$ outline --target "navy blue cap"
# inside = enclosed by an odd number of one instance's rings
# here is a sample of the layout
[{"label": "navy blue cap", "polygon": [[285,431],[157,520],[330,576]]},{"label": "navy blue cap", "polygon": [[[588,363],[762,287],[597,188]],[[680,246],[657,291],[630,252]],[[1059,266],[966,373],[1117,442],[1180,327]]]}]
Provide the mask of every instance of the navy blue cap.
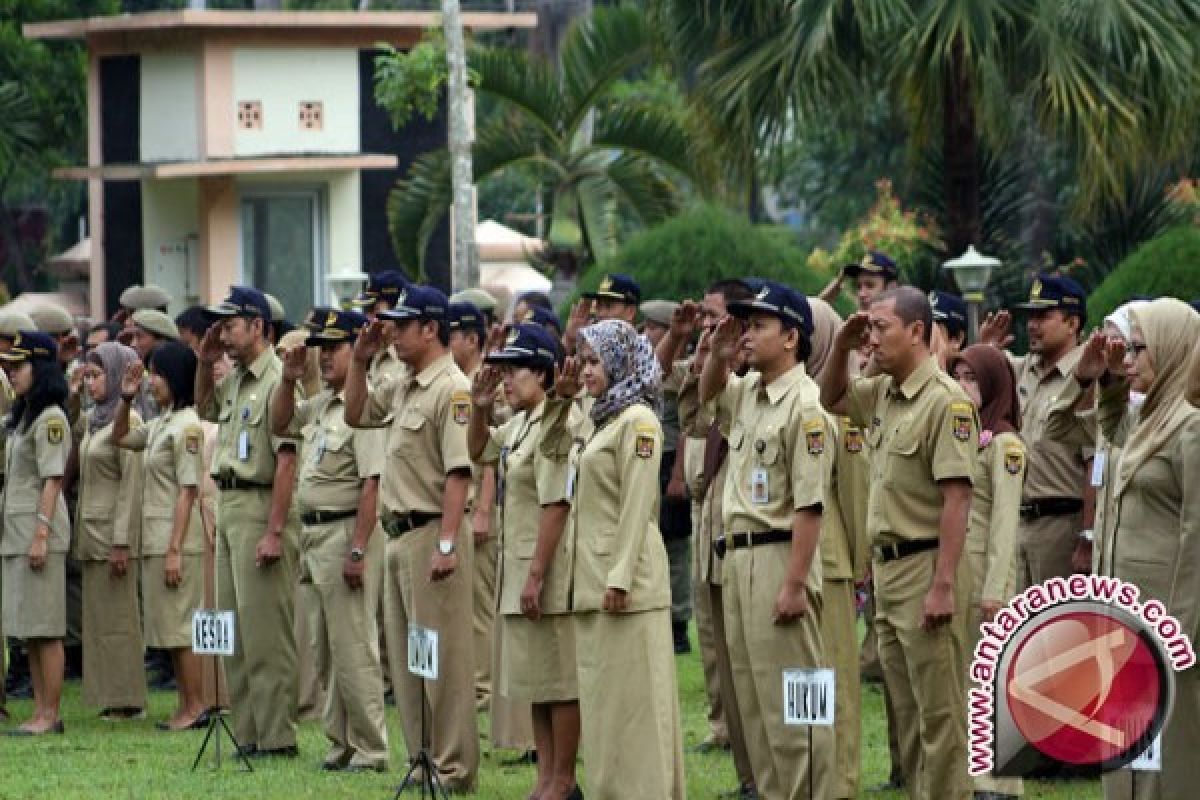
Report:
[{"label": "navy blue cap", "polygon": [[626,274],[616,273],[611,273],[605,275],[595,291],[583,292],[583,297],[591,299],[608,299],[637,305],[641,299],[641,291],[640,286],[633,278]]},{"label": "navy blue cap", "polygon": [[247,316],[271,320],[270,306],[264,294],[256,288],[244,286],[232,286],[229,295],[223,302],[208,307],[207,310],[210,314],[221,317]]},{"label": "navy blue cap", "polygon": [[927,297],[932,310],[933,319],[944,324],[951,335],[956,335],[966,331],[967,319],[967,304],[959,295],[939,290],[932,290]]},{"label": "navy blue cap", "polygon": [[1038,273],[1031,285],[1028,303],[1019,304],[1017,308],[1028,310],[1060,309],[1082,317],[1086,317],[1086,294],[1080,285],[1070,277],[1049,273]]},{"label": "navy blue cap", "polygon": [[53,337],[40,331],[18,331],[13,343],[11,349],[0,354],[0,360],[16,364],[37,360],[56,361],[58,349],[57,345]]},{"label": "navy blue cap", "polygon": [[445,321],[449,304],[446,295],[436,287],[411,284],[406,288],[401,290],[396,299],[396,305],[391,309],[380,312],[379,317],[386,320],[400,321],[419,318],[440,321]]},{"label": "navy blue cap", "polygon": [[1189,304],[1194,310],[1200,313],[1200,297],[1192,300]]},{"label": "navy blue cap", "polygon": [[304,343],[309,346],[318,346],[324,344],[335,344],[343,342],[353,342],[369,322],[368,318],[362,313],[325,307],[319,307],[312,310],[302,325],[310,332]]},{"label": "navy blue cap", "polygon": [[511,326],[503,347],[486,355],[485,362],[490,363],[540,367],[548,369],[561,362],[562,356],[558,341],[544,326],[532,322],[518,324]]},{"label": "navy blue cap", "polygon": [[529,306],[523,314],[521,319],[515,321],[519,323],[528,322],[535,323],[547,327],[553,327],[561,336],[562,332],[562,325],[558,317],[552,310],[537,306]]},{"label": "navy blue cap", "polygon": [[377,302],[381,300],[394,305],[400,292],[412,284],[398,270],[385,270],[369,274],[367,288],[354,299],[353,304],[360,307],[372,306]]},{"label": "navy blue cap", "polygon": [[869,251],[858,264],[848,264],[842,269],[845,275],[852,278],[861,274],[881,276],[887,281],[897,280],[898,272],[896,263],[885,254],[877,251]]},{"label": "navy blue cap", "polygon": [[755,312],[771,314],[801,327],[806,336],[811,336],[813,330],[812,313],[808,300],[804,295],[785,285],[772,281],[753,279],[743,280],[749,286],[759,286],[754,297],[731,303],[728,309],[733,316],[744,318]]},{"label": "navy blue cap", "polygon": [[469,330],[486,331],[486,323],[483,313],[475,304],[463,301],[448,303],[447,319],[450,330]]}]

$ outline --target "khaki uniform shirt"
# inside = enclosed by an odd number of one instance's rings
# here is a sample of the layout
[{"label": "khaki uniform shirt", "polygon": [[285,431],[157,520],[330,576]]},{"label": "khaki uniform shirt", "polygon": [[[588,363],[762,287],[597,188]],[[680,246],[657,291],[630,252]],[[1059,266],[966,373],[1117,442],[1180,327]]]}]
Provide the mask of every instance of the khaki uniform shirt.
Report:
[{"label": "khaki uniform shirt", "polygon": [[848,417],[843,416],[836,419],[836,441],[834,465],[834,498],[844,533],[841,543],[832,537],[822,536],[822,552],[826,580],[860,580],[864,578],[871,559],[866,520],[870,466],[870,460],[865,431],[852,423]]},{"label": "khaki uniform shirt", "polygon": [[267,486],[273,485],[276,463],[275,452],[285,441],[272,436],[268,416],[269,400],[281,381],[282,363],[273,350],[268,346],[259,357],[247,367],[238,366],[227,378],[215,387],[211,398],[205,406],[197,409],[202,418],[219,423],[218,439],[211,466],[211,473],[215,478],[230,477]]},{"label": "khaki uniform shirt", "polygon": [[[1023,496],[1024,501],[1046,498],[1079,498],[1084,487],[1086,462],[1094,453],[1092,445],[1080,445],[1052,437],[1047,427],[1059,395],[1069,390],[1074,382],[1073,371],[1082,353],[1082,346],[1077,346],[1049,367],[1044,365],[1040,356],[1032,355],[1010,359],[1016,373],[1021,415],[1021,435],[1028,449],[1028,467]],[[1094,440],[1095,428],[1093,422],[1085,419],[1081,422],[1090,434],[1088,441]]]},{"label": "khaki uniform shirt", "polygon": [[[168,552],[173,531],[176,502],[182,487],[195,487],[199,490],[204,480],[205,452],[205,431],[195,409],[189,408],[166,410],[148,423],[134,425],[131,419],[131,430],[120,443],[121,447],[142,453],[143,494],[141,555],[146,556],[162,556]],[[193,507],[181,552],[185,555],[203,554],[205,541],[198,501]]]},{"label": "khaki uniform shirt", "polygon": [[376,429],[355,429],[346,424],[344,416],[344,398],[342,393],[335,394],[328,387],[314,397],[297,404],[288,432],[303,438],[296,501],[301,512],[317,511],[349,511],[359,507],[364,479],[380,475],[383,464],[383,432]]},{"label": "khaki uniform shirt", "polygon": [[658,472],[662,455],[662,430],[655,413],[645,405],[635,403],[593,429],[587,439],[574,445],[567,489],[573,503],[566,532],[574,544],[571,607],[576,612],[601,611],[607,588],[621,589],[629,593],[629,612],[669,608],[670,590],[666,552],[658,526],[659,506]]},{"label": "khaki uniform shirt", "polygon": [[[107,561],[111,547],[118,546],[129,547],[134,558],[139,554],[142,498],[142,464],[139,455],[118,447],[112,438],[112,423],[94,432],[87,429],[89,414],[81,418],[78,427],[82,428],[82,438],[79,448],[79,473],[77,513],[75,519],[75,534],[72,552],[74,559],[82,561]],[[140,418],[131,412],[130,425],[140,425]]]},{"label": "khaki uniform shirt", "polygon": [[[9,432],[6,447],[6,481],[3,500],[4,524],[0,544],[0,555],[26,555],[33,540],[40,498],[45,479],[63,477],[71,446],[69,425],[66,414],[57,405],[45,409],[23,431],[21,425]],[[70,526],[65,499],[60,491],[53,517],[47,547],[47,553],[67,553],[70,542]]]},{"label": "khaki uniform shirt", "polygon": [[[480,463],[496,466],[499,485],[497,503],[501,511],[501,546],[499,611],[503,614],[521,614],[520,599],[537,542],[541,512],[544,507],[566,502],[568,460],[573,442],[566,428],[567,403],[543,401],[533,412],[519,412],[502,426],[493,427]],[[558,614],[568,612],[571,543],[569,537],[563,536],[544,577],[541,607],[544,614]]]},{"label": "khaki uniform shirt", "polygon": [[943,502],[937,482],[950,479],[974,480],[979,427],[976,409],[956,381],[940,370],[932,356],[917,367],[899,388],[889,375],[854,379],[847,389],[847,411],[851,422],[867,430],[868,444],[872,452],[871,477],[868,498],[867,529],[872,544],[884,544],[902,540],[938,539]]},{"label": "khaki uniform shirt", "polygon": [[[716,399],[716,419],[729,425],[729,467],[724,486],[724,535],[775,530],[791,531],[797,510],[816,508],[820,510],[828,504],[827,490],[832,484],[834,436],[830,419],[820,406],[818,387],[808,376],[802,363],[797,365],[765,386],[760,373],[752,371],[742,378],[731,374],[724,390]],[[815,557],[806,579],[807,589],[820,594],[822,577],[821,560]]]},{"label": "khaki uniform shirt", "polygon": [[435,514],[441,513],[447,474],[457,470],[470,470],[472,465],[466,444],[466,430],[471,411],[469,382],[447,352],[416,374],[408,370],[384,376],[376,386],[370,387],[360,426],[377,428],[390,418],[385,449],[387,468],[381,474],[380,506],[383,511],[401,513],[417,512]]},{"label": "khaki uniform shirt", "polygon": [[1017,535],[1020,499],[1027,461],[1025,446],[1017,433],[1005,432],[995,437],[978,451],[966,546],[966,551],[973,565],[981,565],[982,569],[976,570],[973,578],[979,597],[984,600],[1006,602],[1015,590]]}]

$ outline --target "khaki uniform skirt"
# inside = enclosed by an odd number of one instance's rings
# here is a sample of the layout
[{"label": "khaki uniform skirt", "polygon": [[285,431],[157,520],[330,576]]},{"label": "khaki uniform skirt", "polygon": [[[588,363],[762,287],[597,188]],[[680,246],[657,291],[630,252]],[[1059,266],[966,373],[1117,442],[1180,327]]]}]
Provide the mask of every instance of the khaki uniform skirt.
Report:
[{"label": "khaki uniform skirt", "polygon": [[66,603],[65,552],[47,553],[44,567],[39,571],[30,570],[28,555],[3,556],[3,598],[3,628],[7,636],[22,639],[62,639],[66,631]]},{"label": "khaki uniform skirt", "polygon": [[146,647],[167,649],[190,648],[192,641],[192,622],[193,612],[204,607],[204,554],[183,554],[181,561],[181,584],[175,588],[168,587],[163,580],[165,556],[143,556],[141,577],[144,609],[144,637]]},{"label": "khaki uniform skirt", "polygon": [[86,561],[82,563],[83,579],[83,701],[85,705],[102,708],[144,708],[146,703],[146,687],[137,593],[138,560],[130,559],[125,577],[118,579],[112,578],[109,563],[100,561]]},{"label": "khaki uniform skirt", "polygon": [[512,699],[538,703],[552,703],[574,701],[579,697],[577,675],[574,624],[569,614],[543,615],[538,621],[532,621],[522,615],[500,615],[500,634],[503,638],[498,679],[499,693]]}]

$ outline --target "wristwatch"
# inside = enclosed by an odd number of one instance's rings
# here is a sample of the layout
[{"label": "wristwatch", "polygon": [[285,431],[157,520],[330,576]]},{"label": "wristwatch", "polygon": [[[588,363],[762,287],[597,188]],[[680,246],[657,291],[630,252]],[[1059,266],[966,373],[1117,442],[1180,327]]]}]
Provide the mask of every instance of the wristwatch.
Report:
[{"label": "wristwatch", "polygon": [[1090,543],[1094,541],[1094,534],[1093,529],[1086,529],[1079,532],[1078,537],[1081,540]]},{"label": "wristwatch", "polygon": [[357,563],[363,560],[365,555],[363,549],[358,547],[355,547],[350,550],[349,556],[351,561]]},{"label": "wristwatch", "polygon": [[438,549],[440,554],[444,556],[452,555],[455,551],[455,544],[454,540],[450,540],[438,539]]}]

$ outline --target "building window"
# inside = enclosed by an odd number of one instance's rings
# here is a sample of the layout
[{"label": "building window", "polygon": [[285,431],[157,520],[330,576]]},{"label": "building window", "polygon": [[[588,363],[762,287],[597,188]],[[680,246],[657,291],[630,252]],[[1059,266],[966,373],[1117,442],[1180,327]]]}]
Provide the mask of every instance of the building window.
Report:
[{"label": "building window", "polygon": [[322,188],[253,189],[243,191],[241,202],[242,244],[242,279],[247,283],[273,295],[282,303],[290,321],[300,320],[310,308],[323,302],[326,267],[326,205]]},{"label": "building window", "polygon": [[238,124],[240,129],[249,130],[261,130],[263,125],[262,116],[262,105],[261,101],[239,101],[238,106]]},{"label": "building window", "polygon": [[299,102],[299,126],[301,130],[320,131],[323,127],[323,103],[319,101]]}]

